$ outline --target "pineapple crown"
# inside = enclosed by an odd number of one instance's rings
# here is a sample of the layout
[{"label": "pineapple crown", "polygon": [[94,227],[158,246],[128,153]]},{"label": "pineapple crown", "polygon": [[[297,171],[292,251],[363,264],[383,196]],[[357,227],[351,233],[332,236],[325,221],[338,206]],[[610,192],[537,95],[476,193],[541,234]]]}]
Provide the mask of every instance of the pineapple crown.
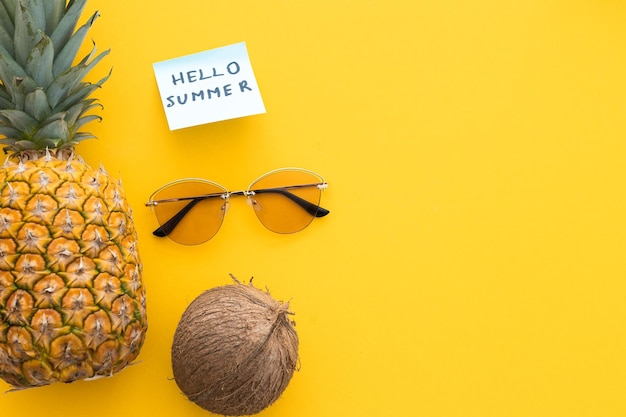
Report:
[{"label": "pineapple crown", "polygon": [[76,29],[77,23],[88,0],[31,0],[0,0],[0,135],[4,136],[0,141],[6,152],[15,154],[40,150],[70,148],[85,139],[94,138],[91,133],[78,131],[88,122],[102,118],[89,112],[99,106],[96,99],[88,97],[109,78],[110,74],[95,83],[82,81],[88,72],[108,54],[109,50],[96,55],[95,45],[85,57],[74,65],[75,59],[86,35],[99,14],[95,12],[85,24]]}]

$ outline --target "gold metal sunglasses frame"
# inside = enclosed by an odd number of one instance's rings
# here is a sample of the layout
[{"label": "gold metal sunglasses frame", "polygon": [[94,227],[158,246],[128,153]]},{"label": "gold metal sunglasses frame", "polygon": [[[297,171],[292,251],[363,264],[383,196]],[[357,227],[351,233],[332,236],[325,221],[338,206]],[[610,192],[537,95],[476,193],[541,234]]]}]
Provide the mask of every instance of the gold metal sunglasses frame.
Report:
[{"label": "gold metal sunglasses frame", "polygon": [[[184,217],[201,201],[213,198],[221,198],[225,203],[222,207],[222,220],[227,210],[230,198],[234,196],[246,196],[249,203],[254,209],[257,203],[253,196],[260,194],[279,194],[286,197],[313,217],[323,217],[329,214],[329,210],[308,201],[289,191],[296,189],[316,187],[323,192],[328,186],[324,178],[315,172],[299,168],[280,168],[266,173],[251,182],[245,190],[229,191],[221,185],[212,181],[200,178],[187,178],[176,180],[166,184],[158,189],[150,196],[149,200],[145,205],[150,208],[154,208],[161,204],[174,202],[189,201],[184,207],[153,231],[153,235],[160,237],[168,237]],[[194,181],[212,185],[226,191],[222,192],[177,198],[153,199],[163,190],[174,185]],[[254,185],[265,178],[278,173],[290,171],[304,173],[317,177],[319,181],[311,183],[277,187],[251,189]],[[218,232],[221,222],[217,230],[205,240],[209,240]],[[268,230],[275,231],[262,222],[261,222]]]}]

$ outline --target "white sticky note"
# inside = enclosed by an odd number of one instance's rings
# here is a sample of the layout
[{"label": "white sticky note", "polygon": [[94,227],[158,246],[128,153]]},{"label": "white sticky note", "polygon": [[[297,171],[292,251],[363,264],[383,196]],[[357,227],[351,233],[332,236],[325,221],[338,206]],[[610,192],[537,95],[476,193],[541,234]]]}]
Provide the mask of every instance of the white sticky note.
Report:
[{"label": "white sticky note", "polygon": [[265,113],[265,107],[252,69],[245,42],[226,46],[152,64],[170,130],[174,130],[224,120]]}]

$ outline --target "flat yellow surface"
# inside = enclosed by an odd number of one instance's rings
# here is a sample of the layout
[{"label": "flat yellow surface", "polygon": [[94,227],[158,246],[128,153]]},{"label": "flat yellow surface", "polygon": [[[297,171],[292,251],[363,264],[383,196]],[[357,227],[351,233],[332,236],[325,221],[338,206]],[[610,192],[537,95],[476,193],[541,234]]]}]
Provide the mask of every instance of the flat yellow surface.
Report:
[{"label": "flat yellow surface", "polygon": [[[209,414],[184,398],[172,378],[169,351],[177,321],[188,303],[207,288],[230,283],[229,273],[269,288],[276,298],[291,301],[301,342],[301,366],[281,399],[262,416],[336,417],[347,416],[500,417],[626,417],[626,2],[614,0],[428,0],[223,1],[190,0],[177,2],[91,0],[88,9],[102,14],[90,34],[101,50],[111,47],[113,51],[93,76],[95,80],[113,66],[113,76],[97,94],[104,106],[104,121],[90,127],[99,138],[77,148],[91,165],[103,164],[111,174],[122,179],[136,218],[148,297],[149,333],[138,363],[109,379],[47,387],[0,395],[1,416],[203,416]],[[298,166],[319,172],[330,182],[321,204],[332,212],[300,233],[282,237],[263,229],[243,200],[234,201],[219,234],[206,244],[188,248],[150,235],[157,223],[143,203],[158,186],[178,178],[197,175],[239,190],[265,171],[284,166]],[[267,109],[267,114],[169,132],[152,70],[153,62],[245,41]]]}]

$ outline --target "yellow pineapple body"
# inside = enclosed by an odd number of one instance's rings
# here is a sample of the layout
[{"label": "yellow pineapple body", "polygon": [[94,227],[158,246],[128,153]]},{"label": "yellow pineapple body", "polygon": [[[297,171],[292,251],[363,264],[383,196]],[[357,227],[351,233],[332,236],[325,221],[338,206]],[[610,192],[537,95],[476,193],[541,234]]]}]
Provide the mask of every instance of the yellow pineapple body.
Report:
[{"label": "yellow pineapple body", "polygon": [[7,161],[0,171],[0,377],[17,388],[45,385],[56,381],[67,382],[100,376],[109,376],[125,367],[136,358],[144,341],[147,328],[145,291],[142,281],[142,265],[137,249],[137,236],[129,207],[120,184],[101,170],[95,170],[73,155],[72,149],[65,149],[54,156],[48,151],[34,157],[26,153]]}]

